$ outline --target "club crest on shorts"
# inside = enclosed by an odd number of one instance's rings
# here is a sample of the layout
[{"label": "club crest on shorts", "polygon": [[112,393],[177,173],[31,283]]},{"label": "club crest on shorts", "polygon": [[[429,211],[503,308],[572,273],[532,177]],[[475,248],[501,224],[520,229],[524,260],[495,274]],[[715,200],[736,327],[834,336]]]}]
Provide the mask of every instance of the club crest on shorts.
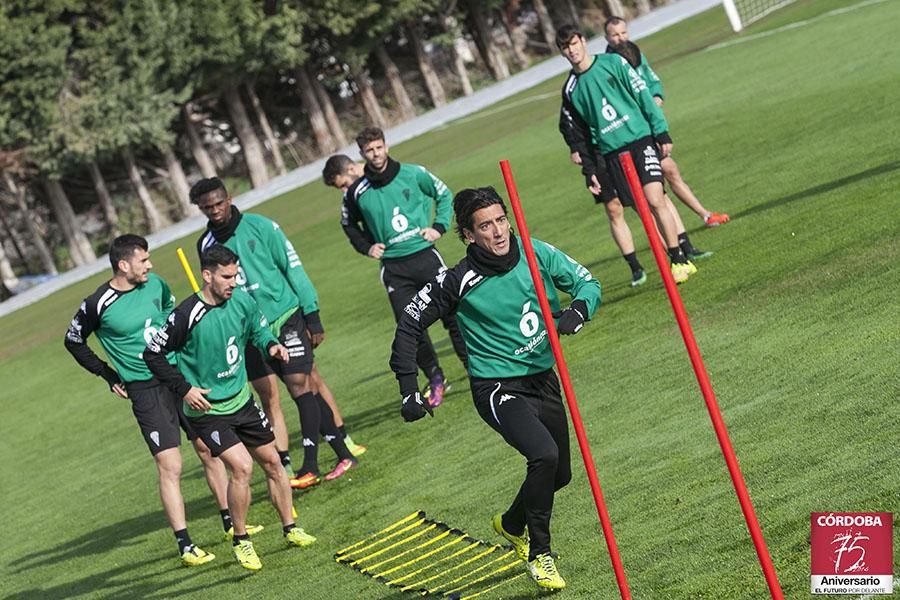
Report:
[{"label": "club crest on shorts", "polygon": [[220,434],[218,430],[216,430],[211,433],[211,437],[216,444],[220,446],[221,446]]},{"label": "club crest on shorts", "polygon": [[149,436],[153,442],[158,448],[160,445],[159,437],[159,432],[157,431],[152,431]]}]

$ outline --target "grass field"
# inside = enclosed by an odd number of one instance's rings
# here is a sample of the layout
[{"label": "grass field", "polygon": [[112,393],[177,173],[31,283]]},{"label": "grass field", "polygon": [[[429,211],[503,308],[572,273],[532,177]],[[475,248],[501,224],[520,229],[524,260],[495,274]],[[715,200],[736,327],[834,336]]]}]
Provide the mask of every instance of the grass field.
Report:
[{"label": "grass field", "polygon": [[[815,511],[900,511],[900,387],[898,383],[900,256],[896,98],[900,60],[895,41],[900,2],[887,0],[766,37],[707,52],[699,48],[730,38],[723,13],[714,10],[641,42],[666,86],[676,157],[686,178],[707,207],[732,214],[732,223],[711,231],[682,211],[696,245],[717,252],[681,290],[785,593],[792,600],[809,596],[809,513]],[[186,449],[184,490],[193,539],[220,557],[206,568],[181,569],[155,490],[155,473],[128,406],[77,366],[62,346],[63,333],[79,302],[106,278],[100,275],[0,320],[0,484],[7,535],[0,561],[0,596],[20,598],[132,597],[262,598],[397,598],[401,595],[332,561],[334,551],[418,509],[482,539],[494,540],[489,517],[505,507],[525,473],[523,461],[476,417],[461,367],[442,331],[435,338],[454,390],[434,418],[407,425],[400,419],[397,387],[387,365],[393,323],[375,263],[353,252],[338,226],[338,196],[316,183],[257,208],[277,220],[294,242],[319,292],[328,339],[317,354],[320,367],[339,400],[354,439],[371,447],[358,471],[295,498],[303,523],[320,541],[310,550],[284,550],[260,473],[256,474],[251,520],[268,525],[256,544],[266,568],[250,576],[232,560],[197,460]],[[659,278],[633,291],[600,209],[593,204],[556,130],[558,99],[540,95],[560,88],[561,77],[501,103],[487,116],[469,119],[394,148],[394,157],[426,164],[454,189],[491,184],[503,189],[497,160],[510,159],[533,235],[558,245],[591,269],[604,285],[604,306],[580,334],[563,342],[633,596],[641,600],[766,598],[767,591],[707,414]],[[574,481],[557,495],[552,533],[570,598],[619,598],[580,458],[574,456]],[[811,0],[795,4],[747,31],[746,36],[855,3]],[[153,249],[156,268],[182,299],[189,290],[170,246]],[[525,577],[482,597],[531,598],[539,594]],[[438,245],[449,261],[462,257],[464,247],[449,234]],[[295,408],[284,402],[292,432],[298,431]],[[654,263],[645,241],[638,253],[647,268]],[[628,215],[636,236],[641,232],[637,215]]]}]

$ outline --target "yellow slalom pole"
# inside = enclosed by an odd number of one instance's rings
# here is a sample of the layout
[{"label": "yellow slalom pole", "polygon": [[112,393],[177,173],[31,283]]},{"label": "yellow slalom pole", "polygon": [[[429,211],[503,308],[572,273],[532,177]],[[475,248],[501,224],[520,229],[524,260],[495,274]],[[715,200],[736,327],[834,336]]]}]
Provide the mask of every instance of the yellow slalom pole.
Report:
[{"label": "yellow slalom pole", "polygon": [[184,253],[182,248],[178,247],[176,251],[178,257],[190,283],[195,294],[201,290],[195,278],[189,263]]}]

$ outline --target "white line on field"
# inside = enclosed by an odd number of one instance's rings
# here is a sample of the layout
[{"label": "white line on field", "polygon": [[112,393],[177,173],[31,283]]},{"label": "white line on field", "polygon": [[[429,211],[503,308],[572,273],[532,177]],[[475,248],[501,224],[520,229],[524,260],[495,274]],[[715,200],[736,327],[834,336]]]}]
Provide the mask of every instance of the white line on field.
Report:
[{"label": "white line on field", "polygon": [[728,47],[763,38],[790,30],[806,26],[820,20],[840,15],[873,5],[882,3],[888,0],[866,0],[857,4],[846,7],[838,8],[809,19],[794,22],[775,29],[744,37],[734,39],[706,47],[705,51],[715,50]]},{"label": "white line on field", "polygon": [[560,91],[553,91],[526,97],[494,109],[484,111],[453,121],[447,123],[435,129],[445,129],[454,125],[471,121],[502,112],[511,108],[552,97],[561,95]]}]

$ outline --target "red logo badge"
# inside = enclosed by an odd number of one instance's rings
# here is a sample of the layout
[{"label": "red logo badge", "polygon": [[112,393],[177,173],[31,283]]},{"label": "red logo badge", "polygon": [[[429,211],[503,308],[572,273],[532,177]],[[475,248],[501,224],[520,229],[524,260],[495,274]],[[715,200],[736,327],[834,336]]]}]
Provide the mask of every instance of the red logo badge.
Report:
[{"label": "red logo badge", "polygon": [[892,566],[892,513],[811,513],[811,594],[891,594],[893,589]]}]

